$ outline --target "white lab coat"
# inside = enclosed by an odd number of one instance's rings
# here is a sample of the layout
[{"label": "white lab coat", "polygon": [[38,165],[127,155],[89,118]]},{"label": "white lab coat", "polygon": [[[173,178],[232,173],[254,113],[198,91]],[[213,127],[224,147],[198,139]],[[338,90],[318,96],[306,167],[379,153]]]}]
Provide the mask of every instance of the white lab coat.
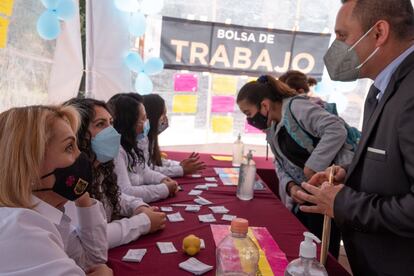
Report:
[{"label": "white lab coat", "polygon": [[128,157],[126,152],[121,146],[118,156],[114,160],[115,168],[115,172],[117,176],[117,183],[123,193],[133,196],[141,198],[147,203],[167,198],[169,195],[169,191],[167,185],[160,182],[167,177],[166,176],[149,168],[146,164],[138,164],[129,169],[128,166]]}]

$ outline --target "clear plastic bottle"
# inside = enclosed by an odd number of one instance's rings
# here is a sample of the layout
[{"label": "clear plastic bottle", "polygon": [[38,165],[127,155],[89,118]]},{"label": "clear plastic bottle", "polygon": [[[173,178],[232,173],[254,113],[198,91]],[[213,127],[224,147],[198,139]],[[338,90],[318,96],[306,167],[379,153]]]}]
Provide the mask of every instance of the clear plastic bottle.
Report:
[{"label": "clear plastic bottle", "polygon": [[253,158],[252,150],[249,150],[249,152],[246,157],[246,160],[241,164],[240,169],[238,182],[237,193],[237,197],[242,200],[249,200],[253,199],[254,193],[254,187],[256,176],[256,166],[254,161]]},{"label": "clear plastic bottle", "polygon": [[253,241],[247,236],[248,228],[248,223],[247,219],[237,218],[231,222],[231,233],[221,241],[216,250],[217,265],[216,276],[255,276],[258,268],[259,254],[259,250]]},{"label": "clear plastic bottle", "polygon": [[300,258],[296,259],[289,263],[285,271],[285,276],[328,276],[326,269],[316,259],[316,254],[317,252],[316,245],[313,241],[320,243],[320,240],[316,236],[309,232],[304,232],[305,240],[301,242],[300,247],[300,253],[299,251]]},{"label": "clear plastic bottle", "polygon": [[237,140],[234,142],[233,147],[232,166],[235,167],[239,167],[241,164],[243,160],[244,146],[243,142],[241,140],[241,134],[239,133]]}]

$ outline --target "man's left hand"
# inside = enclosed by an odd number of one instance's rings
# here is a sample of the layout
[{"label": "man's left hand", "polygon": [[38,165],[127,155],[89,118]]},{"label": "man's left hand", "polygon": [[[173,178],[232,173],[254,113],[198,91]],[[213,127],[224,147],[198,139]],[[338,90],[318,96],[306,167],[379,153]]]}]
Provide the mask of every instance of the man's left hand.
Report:
[{"label": "man's left hand", "polygon": [[299,198],[304,201],[314,204],[313,206],[300,206],[300,210],[304,212],[311,213],[318,213],[326,215],[334,219],[334,202],[335,198],[338,193],[344,186],[343,184],[336,185],[332,185],[328,182],[324,182],[320,187],[316,187],[310,184],[304,182],[301,187],[309,193],[309,194],[302,191],[298,191],[296,195]]}]

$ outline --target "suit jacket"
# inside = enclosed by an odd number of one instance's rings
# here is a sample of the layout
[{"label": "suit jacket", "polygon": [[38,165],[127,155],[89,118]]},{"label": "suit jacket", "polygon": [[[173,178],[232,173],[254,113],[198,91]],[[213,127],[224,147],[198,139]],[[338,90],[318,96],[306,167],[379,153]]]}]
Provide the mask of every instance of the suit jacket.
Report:
[{"label": "suit jacket", "polygon": [[349,168],[345,187],[338,193],[334,203],[334,214],[336,222],[343,232],[343,239],[352,270],[356,276],[387,275],[414,275],[414,53],[411,53],[402,63],[393,75],[389,84],[383,96],[363,130],[361,139],[353,161]]}]

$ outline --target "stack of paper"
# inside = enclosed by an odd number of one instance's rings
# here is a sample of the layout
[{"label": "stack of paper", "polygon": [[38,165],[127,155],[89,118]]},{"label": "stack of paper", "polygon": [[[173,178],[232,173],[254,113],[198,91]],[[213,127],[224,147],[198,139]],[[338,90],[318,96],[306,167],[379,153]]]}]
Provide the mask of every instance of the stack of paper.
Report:
[{"label": "stack of paper", "polygon": [[211,214],[206,214],[208,215],[199,215],[198,217],[200,221],[200,222],[211,223],[209,222],[214,222],[216,221],[215,217]]},{"label": "stack of paper", "polygon": [[157,245],[161,253],[164,254],[173,253],[177,252],[177,250],[172,242],[157,242]]},{"label": "stack of paper", "polygon": [[178,213],[168,214],[167,216],[170,222],[179,222],[184,221],[184,219],[181,215],[180,212],[176,212]]},{"label": "stack of paper", "polygon": [[229,210],[223,206],[210,206],[212,207],[208,207],[214,212],[212,213],[225,214],[229,212]]},{"label": "stack of paper", "polygon": [[164,206],[160,207],[161,211],[164,212],[172,212],[173,210],[173,208],[171,207]]},{"label": "stack of paper", "polygon": [[147,251],[147,249],[129,249],[126,255],[124,256],[123,256],[122,260],[126,262],[141,262],[142,258],[143,258]]},{"label": "stack of paper", "polygon": [[179,264],[179,266],[180,268],[192,273],[195,275],[201,275],[213,269],[213,266],[210,266],[205,264],[201,262],[197,259],[193,257],[191,257],[186,261]]},{"label": "stack of paper", "polygon": [[199,212],[201,208],[201,206],[199,205],[188,205],[187,207],[186,205],[185,211],[192,212]]},{"label": "stack of paper", "polygon": [[205,205],[209,205],[213,203],[208,200],[200,196],[197,197],[199,198],[194,199],[194,202],[198,203],[196,204]]},{"label": "stack of paper", "polygon": [[195,189],[191,190],[188,194],[188,195],[192,196],[190,195],[197,196],[202,194],[202,191],[200,190],[193,190]]}]

